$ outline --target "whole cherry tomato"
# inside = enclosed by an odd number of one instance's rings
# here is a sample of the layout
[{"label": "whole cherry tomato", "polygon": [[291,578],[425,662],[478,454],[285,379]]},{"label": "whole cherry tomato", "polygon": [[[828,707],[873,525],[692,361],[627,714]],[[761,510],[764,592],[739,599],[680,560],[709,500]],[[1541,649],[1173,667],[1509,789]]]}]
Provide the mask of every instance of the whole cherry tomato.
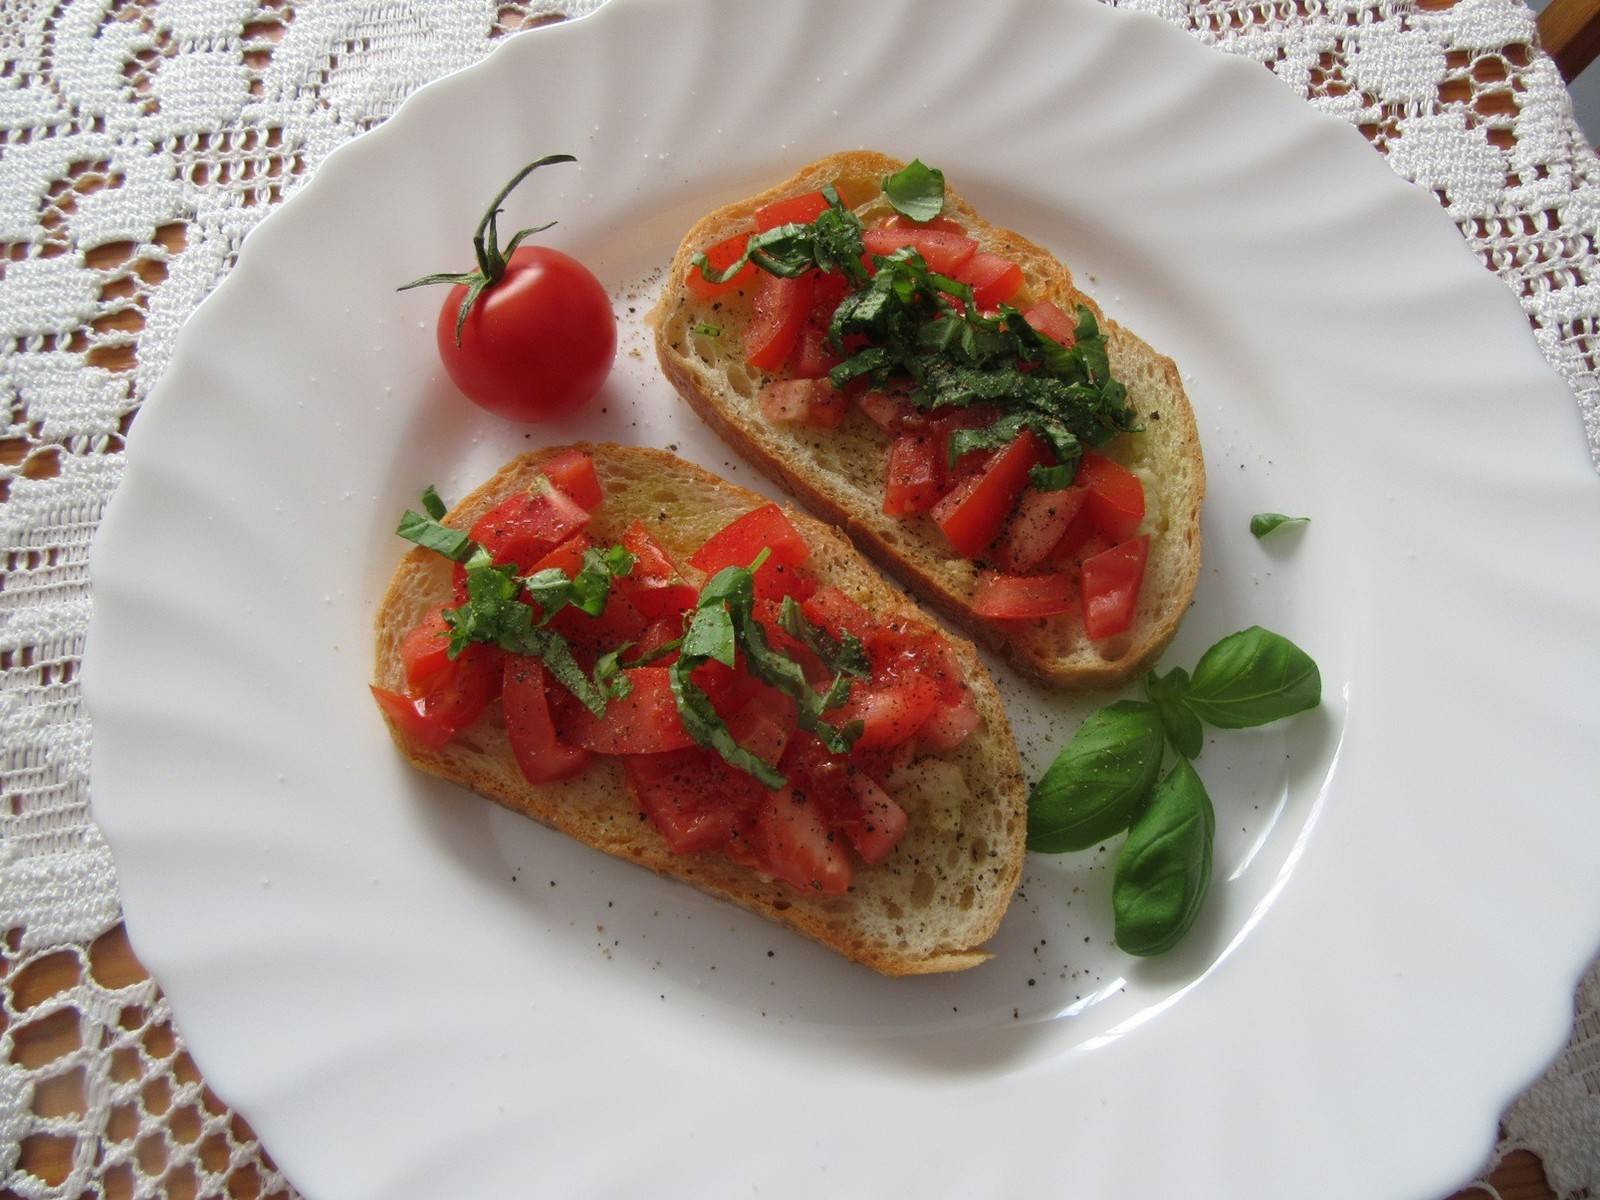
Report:
[{"label": "whole cherry tomato", "polygon": [[453,284],[442,305],[436,329],[439,354],[452,380],[468,398],[496,414],[518,421],[539,422],[563,416],[587,402],[598,392],[610,370],[616,349],[616,325],[609,297],[595,276],[577,260],[551,248],[520,245],[527,236],[549,228],[552,223],[517,232],[503,251],[498,244],[497,219],[503,199],[534,169],[551,163],[575,161],[571,155],[551,155],[527,165],[499,191],[478,226],[472,241],[478,266],[470,272],[434,274],[407,284],[405,288],[441,283]]}]

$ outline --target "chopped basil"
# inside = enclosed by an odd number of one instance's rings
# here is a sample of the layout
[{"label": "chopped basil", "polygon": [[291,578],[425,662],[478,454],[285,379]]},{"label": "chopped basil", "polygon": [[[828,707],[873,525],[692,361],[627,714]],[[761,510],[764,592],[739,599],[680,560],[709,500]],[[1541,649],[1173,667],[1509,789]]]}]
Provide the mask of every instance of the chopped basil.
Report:
[{"label": "chopped basil", "polygon": [[428,516],[436,520],[441,520],[446,514],[447,508],[433,485],[430,485],[424,489],[421,499],[424,509]]},{"label": "chopped basil", "polygon": [[731,668],[734,664],[736,639],[733,619],[727,604],[715,604],[697,609],[682,640],[682,653],[687,656],[718,661]]},{"label": "chopped basil", "polygon": [[786,596],[780,606],[779,624],[784,631],[814,652],[832,672],[865,678],[870,676],[870,662],[864,647],[858,638],[846,630],[838,640],[828,631],[811,623],[804,615],[799,604],[790,596]]},{"label": "chopped basil", "polygon": [[842,273],[854,281],[865,280],[866,272],[860,261],[864,251],[861,222],[840,200],[836,191],[830,185],[821,189],[830,206],[809,224],[790,223],[751,235],[742,254],[720,271],[712,266],[704,253],[697,254],[692,261],[704,279],[713,284],[725,283],[735,277],[747,263],[753,263],[769,273],[783,277],[796,278],[813,269]]},{"label": "chopped basil", "polygon": [[1283,527],[1309,524],[1310,517],[1296,517],[1278,513],[1265,512],[1252,515],[1249,524],[1250,531],[1258,540]]},{"label": "chopped basil", "polygon": [[897,211],[917,222],[928,222],[938,217],[943,210],[945,180],[942,170],[928,167],[917,158],[905,167],[884,179],[882,185],[885,196]]},{"label": "chopped basil", "polygon": [[597,660],[594,671],[594,683],[608,698],[622,699],[632,692],[632,682],[621,667],[620,660],[621,655],[636,643],[627,642],[600,656]]},{"label": "chopped basil", "polygon": [[696,742],[715,751],[729,764],[753,776],[770,789],[777,790],[787,785],[787,779],[763,759],[738,744],[704,692],[692,681],[691,672],[699,663],[687,654],[680,656],[669,668],[669,684],[684,728]]},{"label": "chopped basil", "polygon": [[395,532],[401,537],[422,547],[436,552],[454,561],[464,561],[476,547],[466,532],[448,527],[431,517],[406,510]]},{"label": "chopped basil", "polygon": [[715,338],[720,336],[722,331],[720,326],[708,323],[703,322],[693,325],[693,332],[698,335]]}]

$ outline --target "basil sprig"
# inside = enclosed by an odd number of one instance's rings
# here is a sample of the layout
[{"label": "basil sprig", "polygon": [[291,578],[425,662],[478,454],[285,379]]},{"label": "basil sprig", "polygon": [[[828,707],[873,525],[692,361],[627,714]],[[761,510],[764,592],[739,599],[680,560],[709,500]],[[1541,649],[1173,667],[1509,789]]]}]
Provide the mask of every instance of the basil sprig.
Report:
[{"label": "basil sprig", "polygon": [[1310,523],[1310,518],[1291,516],[1280,513],[1264,512],[1252,516],[1249,523],[1250,532],[1259,540],[1280,528]]},{"label": "basil sprig", "polygon": [[1136,701],[1122,701],[1097,711],[1087,718],[1035,787],[1029,803],[1027,842],[1029,849],[1050,853],[1088,849],[1127,828],[1143,807],[1162,765],[1163,725],[1154,705]]},{"label": "basil sprig", "polygon": [[1112,900],[1117,944],[1126,952],[1140,956],[1159,955],[1174,946],[1193,925],[1201,909],[1211,879],[1215,826],[1214,808],[1202,782],[1187,758],[1180,758],[1155,789],[1148,805],[1133,824],[1117,860],[1113,881]]},{"label": "basil sprig", "polygon": [[897,211],[914,221],[921,223],[936,219],[944,209],[945,181],[942,170],[928,167],[917,158],[905,167],[883,179],[882,186],[885,197]]},{"label": "basil sprig", "polygon": [[[1035,786],[1029,800],[1028,848],[1047,853],[1086,849],[1125,830],[1131,831],[1118,856],[1112,895],[1118,945],[1135,955],[1158,954],[1173,946],[1194,923],[1209,885],[1215,824],[1211,801],[1191,762],[1203,749],[1202,723],[1228,729],[1262,725],[1318,706],[1322,686],[1317,665],[1290,640],[1258,626],[1222,638],[1201,657],[1192,674],[1179,667],[1145,679],[1149,702],[1122,701],[1091,714]],[[1165,740],[1178,752],[1176,764],[1158,785]]]}]

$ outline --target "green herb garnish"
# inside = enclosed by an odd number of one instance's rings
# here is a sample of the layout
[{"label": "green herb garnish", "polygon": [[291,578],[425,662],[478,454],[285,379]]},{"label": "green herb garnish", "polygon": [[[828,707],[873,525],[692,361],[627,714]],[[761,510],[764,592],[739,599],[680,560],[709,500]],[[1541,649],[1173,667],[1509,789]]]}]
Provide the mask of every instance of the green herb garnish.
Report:
[{"label": "green herb garnish", "polygon": [[1155,706],[1135,701],[1123,701],[1095,712],[1087,718],[1033,789],[1029,805],[1027,842],[1029,849],[1049,853],[1087,849],[1126,829],[1142,808],[1160,773],[1164,730]]},{"label": "green herb garnish", "polygon": [[720,326],[704,322],[700,322],[693,325],[693,332],[698,335],[715,338],[720,336],[722,331]]},{"label": "green herb garnish", "polygon": [[899,171],[884,178],[882,185],[885,196],[898,212],[919,223],[928,222],[938,217],[943,210],[945,182],[943,172],[925,165],[917,158]]},{"label": "green herb garnish", "polygon": [[1284,514],[1267,512],[1254,514],[1249,521],[1250,531],[1258,540],[1282,527],[1308,524],[1311,518],[1289,516]]},{"label": "green herb garnish", "polygon": [[692,261],[706,280],[714,284],[726,283],[750,262],[776,276],[794,278],[814,269],[841,273],[854,282],[865,281],[866,272],[860,261],[864,251],[860,219],[843,204],[834,188],[829,185],[821,189],[830,206],[808,224],[786,224],[751,236],[742,255],[720,271],[712,266],[704,253],[697,254]]},{"label": "green herb garnish", "polygon": [[441,520],[446,514],[447,508],[434,486],[430,484],[423,491],[421,501],[424,509],[428,516],[436,520]]},{"label": "green herb garnish", "polygon": [[1112,894],[1116,942],[1125,952],[1140,956],[1158,955],[1173,947],[1193,925],[1201,909],[1211,879],[1215,826],[1215,812],[1205,787],[1188,760],[1182,757],[1155,789],[1148,806],[1133,824],[1116,864]]},{"label": "green herb garnish", "polygon": [[[427,549],[432,550],[454,561],[465,561],[476,547],[466,532],[445,526],[432,517],[406,510],[395,532],[401,537]],[[428,502],[424,499],[425,508]]]}]

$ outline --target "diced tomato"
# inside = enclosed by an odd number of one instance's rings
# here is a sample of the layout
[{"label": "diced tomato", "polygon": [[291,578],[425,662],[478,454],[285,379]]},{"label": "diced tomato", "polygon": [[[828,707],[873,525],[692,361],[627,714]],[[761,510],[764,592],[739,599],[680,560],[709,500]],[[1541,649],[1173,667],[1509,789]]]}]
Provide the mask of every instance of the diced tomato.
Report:
[{"label": "diced tomato", "polygon": [[[623,663],[637,662],[652,654],[663,646],[680,638],[684,629],[681,615],[662,617],[650,625],[637,641],[636,645],[623,656]],[[678,657],[675,650],[654,661],[653,665],[668,666]]]},{"label": "diced tomato", "polygon": [[585,767],[590,751],[558,740],[549,709],[545,673],[538,659],[516,655],[507,655],[503,674],[502,703],[508,737],[514,757],[525,778],[534,783],[548,782],[573,775]]},{"label": "diced tomato", "polygon": [[957,269],[945,273],[973,288],[973,302],[981,310],[991,309],[1013,298],[1023,285],[1023,272],[1017,264],[999,255],[981,252],[973,255]]},{"label": "diced tomato", "polygon": [[1078,487],[1046,492],[1030,487],[1025,489],[1005,529],[996,559],[1006,570],[1020,574],[1030,572],[1048,559],[1084,505],[1086,490]]},{"label": "diced tomato", "polygon": [[[1092,516],[1084,503],[1079,509],[1060,539],[1048,556],[1047,561],[1059,565],[1076,565],[1081,559],[1080,552],[1092,539],[1101,538]],[[1108,548],[1109,542],[1099,548]]]},{"label": "diced tomato", "polygon": [[982,428],[993,424],[1000,416],[998,410],[985,406],[977,406],[949,411],[931,419],[917,415],[904,422],[908,429],[919,420],[927,422],[927,427],[937,439],[938,460],[945,473],[945,484],[947,488],[981,472],[991,460],[992,452],[981,449],[970,450],[951,464],[948,459],[951,438],[958,430],[966,428]]},{"label": "diced tomato", "polygon": [[773,202],[757,209],[753,215],[757,231],[764,232],[785,224],[809,224],[830,206],[822,191],[813,191]]},{"label": "diced tomato", "polygon": [[726,720],[738,711],[765,686],[751,676],[745,668],[742,652],[735,657],[736,666],[731,668],[716,660],[707,661],[694,668],[690,680],[705,693],[715,709]]},{"label": "diced tomato", "polygon": [[1046,460],[1046,446],[1029,430],[1024,430],[1010,446],[996,453],[982,474],[974,476],[938,502],[932,510],[934,519],[957,552],[968,559],[978,559],[998,534],[1023,488],[1027,485],[1031,468]]},{"label": "diced tomato", "polygon": [[441,750],[458,732],[455,726],[424,713],[418,703],[408,696],[373,685],[370,690],[381,709],[398,728],[405,741],[418,749],[433,751]]},{"label": "diced tomato", "polygon": [[1114,543],[1126,541],[1136,532],[1145,512],[1145,498],[1143,486],[1138,477],[1125,467],[1099,452],[1086,450],[1074,481],[1087,490],[1087,506],[1099,529]]},{"label": "diced tomato", "polygon": [[550,627],[559,633],[576,647],[583,647],[595,653],[603,653],[622,643],[636,641],[646,632],[650,622],[620,589],[613,588],[601,613],[593,617],[574,606],[563,607],[550,622]]},{"label": "diced tomato", "polygon": [[814,271],[795,278],[788,278],[762,272],[753,301],[753,313],[745,334],[746,363],[766,371],[777,371],[789,356],[809,315],[814,283]]},{"label": "diced tomato", "polygon": [[916,410],[903,398],[884,392],[872,390],[861,393],[856,402],[866,416],[887,433],[898,433],[905,417]]},{"label": "diced tomato", "polygon": [[781,601],[770,599],[758,599],[754,606],[754,617],[762,626],[769,645],[774,649],[792,659],[798,664],[809,679],[816,680],[823,678],[827,673],[825,664],[810,648],[790,635],[780,623]]},{"label": "diced tomato", "polygon": [[1085,628],[1091,638],[1098,639],[1110,637],[1123,632],[1131,626],[1147,561],[1149,535],[1139,535],[1084,561],[1082,571]]},{"label": "diced tomato", "polygon": [[762,388],[758,399],[763,416],[770,421],[781,424],[801,424],[824,428],[837,428],[847,414],[848,402],[846,395],[824,378],[798,378],[768,382]]},{"label": "diced tomato", "polygon": [[797,728],[794,703],[786,696],[769,687],[751,698],[728,722],[729,731],[737,743],[770,764],[775,765],[782,759],[786,746]]},{"label": "diced tomato", "polygon": [[621,761],[637,804],[675,853],[686,854],[718,848],[734,835],[750,808],[760,800],[754,789],[766,790],[749,776],[730,770],[715,753],[695,746],[665,753],[632,755]]},{"label": "diced tomato", "polygon": [[542,557],[588,524],[591,515],[564,491],[547,484],[513,495],[480,518],[471,528],[470,537],[490,553],[497,563],[514,563],[524,572]]},{"label": "diced tomato", "polygon": [[940,459],[940,440],[930,433],[900,434],[891,444],[888,457],[883,511],[890,515],[904,515],[925,511],[933,507],[942,493],[944,481],[943,465]]},{"label": "diced tomato", "polygon": [[402,638],[400,652],[408,686],[413,693],[420,693],[451,664],[447,653],[451,632],[442,615],[448,605],[441,604],[431,607],[421,621]]},{"label": "diced tomato", "polygon": [[531,575],[547,569],[557,569],[573,578],[581,571],[585,552],[595,545],[593,541],[586,533],[578,533],[560,544],[531,565],[526,573]]},{"label": "diced tomato", "polygon": [[854,771],[848,776],[855,803],[851,812],[838,824],[867,865],[875,865],[887,858],[904,835],[908,822],[906,813],[880,786],[864,773]]},{"label": "diced tomato", "polygon": [[[702,299],[710,299],[747,285],[758,275],[758,269],[754,264],[748,263],[725,283],[715,284],[706,279],[697,266],[691,266],[685,281],[691,292]],[[749,237],[749,233],[739,233],[709,248],[705,253],[710,266],[719,272],[724,270],[743,254]]]},{"label": "diced tomato", "polygon": [[889,256],[897,250],[909,246],[916,249],[932,271],[954,276],[957,271],[973,259],[977,250],[977,242],[961,234],[923,227],[896,227],[880,226],[865,231],[863,239],[865,248],[869,255]]},{"label": "diced tomato", "polygon": [[851,880],[851,868],[844,852],[829,832],[815,803],[787,787],[766,796],[757,814],[753,841],[764,866],[777,878],[799,889],[833,895],[842,894],[848,890]]},{"label": "diced tomato", "polygon": [[1071,576],[1064,573],[1024,576],[985,571],[980,574],[972,603],[973,611],[983,617],[995,619],[1016,619],[1041,617],[1072,611],[1077,605]]},{"label": "diced tomato", "polygon": [[927,749],[935,753],[946,753],[957,748],[982,725],[982,718],[969,692],[961,702],[953,706],[941,706],[918,731],[917,740]]},{"label": "diced tomato", "polygon": [[1041,301],[1026,311],[1023,316],[1030,327],[1043,336],[1066,347],[1074,345],[1074,321],[1063,310],[1050,301]]},{"label": "diced tomato", "polygon": [[837,637],[847,632],[864,641],[870,636],[874,622],[868,611],[838,588],[830,586],[819,590],[802,604],[803,615],[810,621]]},{"label": "diced tomato", "polygon": [[604,717],[596,717],[585,708],[578,708],[571,726],[570,739],[575,744],[600,753],[629,755],[659,753],[694,745],[693,740],[683,727],[670,687],[668,668],[654,665],[627,670],[626,677],[632,685],[627,696],[608,700]]},{"label": "diced tomato", "polygon": [[563,491],[581,507],[591,512],[601,504],[603,495],[594,464],[590,456],[576,449],[566,449],[541,464],[540,470],[550,482]]},{"label": "diced tomato", "polygon": [[770,549],[771,555],[756,574],[756,596],[779,599],[787,594],[803,600],[815,590],[815,580],[799,566],[810,557],[809,547],[777,504],[767,504],[737,519],[709,539],[691,556],[690,563],[710,576],[727,566],[748,567],[762,549]]},{"label": "diced tomato", "polygon": [[826,326],[820,326],[814,321],[808,320],[800,331],[786,368],[796,381],[811,380],[821,380],[841,360],[826,343],[827,331]]},{"label": "diced tomato", "polygon": [[636,560],[629,574],[616,580],[614,585],[646,619],[652,619],[677,616],[696,602],[698,590],[683,580],[681,573],[662,547],[649,533],[642,522],[635,520],[624,532],[620,543],[634,555]]},{"label": "diced tomato", "polygon": [[886,221],[883,227],[889,229],[917,229],[963,235],[967,232],[965,228],[954,220],[941,216],[925,222],[916,222],[903,214],[896,213]]},{"label": "diced tomato", "polygon": [[913,671],[880,680],[877,671],[870,682],[858,681],[853,684],[849,701],[830,716],[840,726],[859,719],[863,724],[863,730],[854,747],[860,751],[892,747],[912,737],[940,706],[939,686],[931,680]]}]

